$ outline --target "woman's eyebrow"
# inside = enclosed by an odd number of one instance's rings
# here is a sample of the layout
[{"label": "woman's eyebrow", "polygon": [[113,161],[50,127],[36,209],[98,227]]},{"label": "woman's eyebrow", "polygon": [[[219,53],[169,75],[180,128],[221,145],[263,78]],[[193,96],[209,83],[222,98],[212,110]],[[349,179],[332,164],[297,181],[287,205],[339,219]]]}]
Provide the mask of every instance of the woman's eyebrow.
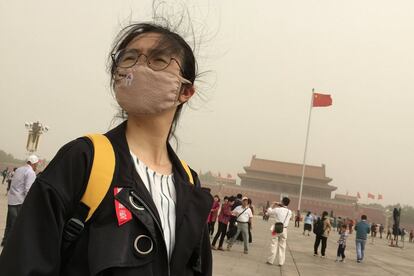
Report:
[{"label": "woman's eyebrow", "polygon": [[169,53],[168,49],[153,48],[145,49],[141,47],[127,47],[126,50],[130,50],[133,49],[138,51],[138,53],[142,53],[147,55],[158,54],[164,54],[168,55]]}]

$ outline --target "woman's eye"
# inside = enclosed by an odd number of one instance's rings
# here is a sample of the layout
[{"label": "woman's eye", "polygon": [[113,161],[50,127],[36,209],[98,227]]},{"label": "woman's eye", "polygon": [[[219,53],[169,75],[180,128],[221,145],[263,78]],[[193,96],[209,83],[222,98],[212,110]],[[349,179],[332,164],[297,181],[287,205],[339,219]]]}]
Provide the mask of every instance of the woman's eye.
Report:
[{"label": "woman's eye", "polygon": [[155,58],[151,60],[154,62],[159,63],[169,63],[165,60],[167,59],[159,58]]}]

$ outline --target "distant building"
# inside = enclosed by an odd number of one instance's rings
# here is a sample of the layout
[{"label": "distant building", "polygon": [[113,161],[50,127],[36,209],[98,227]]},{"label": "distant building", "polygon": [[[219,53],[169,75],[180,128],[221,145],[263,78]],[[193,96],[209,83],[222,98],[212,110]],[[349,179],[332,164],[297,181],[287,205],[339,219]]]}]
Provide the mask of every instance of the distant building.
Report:
[{"label": "distant building", "polygon": [[214,175],[211,171],[209,171],[205,173],[204,174],[200,172],[199,174],[199,178],[202,183],[208,183],[224,185],[236,185],[236,179],[232,178],[232,177],[229,173],[226,178],[221,176],[220,173],[218,175]]},{"label": "distant building", "polygon": [[[291,163],[271,160],[261,159],[257,158],[256,158],[255,154],[252,158],[249,166],[244,167],[245,173],[238,174],[241,180],[241,186],[243,187],[278,193],[288,194],[294,196],[299,195],[302,170],[302,164]],[[338,188],[328,184],[333,180],[325,175],[325,165],[317,166],[306,165],[303,189],[302,194],[305,197],[312,198],[331,199],[331,193]]]},{"label": "distant building", "polygon": [[335,201],[340,202],[349,203],[354,204],[358,202],[358,198],[356,196],[352,196],[341,194],[336,193],[334,199]]},{"label": "distant building", "polygon": [[231,178],[217,177],[219,176],[215,177],[215,181],[217,184],[232,185],[236,185],[236,179]]}]

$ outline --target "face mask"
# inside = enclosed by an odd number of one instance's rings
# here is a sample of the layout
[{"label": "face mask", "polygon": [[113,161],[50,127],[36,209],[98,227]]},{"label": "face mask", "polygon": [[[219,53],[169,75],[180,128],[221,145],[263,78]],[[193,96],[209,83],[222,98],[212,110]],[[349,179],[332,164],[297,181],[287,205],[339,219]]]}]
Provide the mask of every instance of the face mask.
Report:
[{"label": "face mask", "polygon": [[182,84],[191,84],[191,82],[181,77],[165,71],[155,71],[143,65],[137,65],[133,67],[125,69],[118,69],[117,75],[124,77],[120,80],[116,81],[114,88],[118,104],[129,114],[138,115],[144,115],[157,114],[177,106],[181,103],[178,101]]}]

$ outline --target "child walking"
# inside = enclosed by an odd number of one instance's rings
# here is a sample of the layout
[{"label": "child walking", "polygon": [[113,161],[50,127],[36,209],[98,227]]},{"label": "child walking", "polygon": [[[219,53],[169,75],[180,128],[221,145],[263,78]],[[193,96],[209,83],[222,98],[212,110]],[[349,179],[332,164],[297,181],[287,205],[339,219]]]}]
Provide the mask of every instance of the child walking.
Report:
[{"label": "child walking", "polygon": [[338,242],[338,246],[336,262],[340,261],[341,262],[345,262],[345,256],[346,240],[348,236],[346,223],[345,224],[341,226],[339,233],[340,236]]}]

